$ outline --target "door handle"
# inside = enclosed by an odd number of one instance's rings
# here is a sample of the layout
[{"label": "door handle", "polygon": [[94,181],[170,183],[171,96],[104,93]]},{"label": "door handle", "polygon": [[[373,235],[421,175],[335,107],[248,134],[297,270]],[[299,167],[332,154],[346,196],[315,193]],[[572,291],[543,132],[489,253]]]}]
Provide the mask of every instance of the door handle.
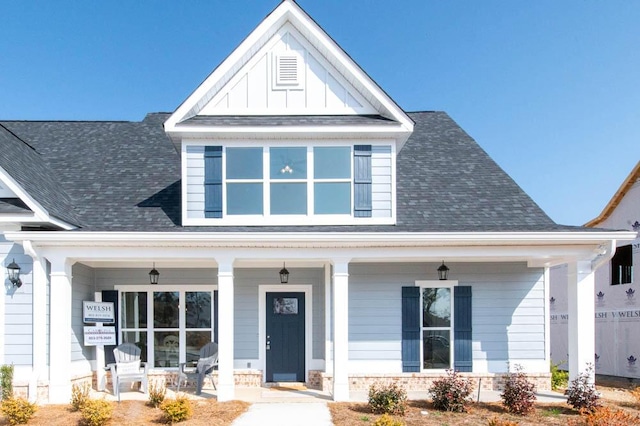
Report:
[{"label": "door handle", "polygon": [[270,350],[270,336],[267,336],[266,345],[266,350]]}]

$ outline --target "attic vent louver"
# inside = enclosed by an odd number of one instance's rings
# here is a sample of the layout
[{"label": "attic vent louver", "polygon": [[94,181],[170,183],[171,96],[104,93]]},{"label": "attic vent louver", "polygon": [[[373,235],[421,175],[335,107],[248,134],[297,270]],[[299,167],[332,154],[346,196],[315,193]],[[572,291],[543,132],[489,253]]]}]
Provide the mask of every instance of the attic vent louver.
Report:
[{"label": "attic vent louver", "polygon": [[302,68],[303,61],[300,55],[296,52],[289,52],[287,53],[274,55],[275,69],[275,78],[274,80],[276,89],[293,89],[300,88],[303,83],[304,74]]}]

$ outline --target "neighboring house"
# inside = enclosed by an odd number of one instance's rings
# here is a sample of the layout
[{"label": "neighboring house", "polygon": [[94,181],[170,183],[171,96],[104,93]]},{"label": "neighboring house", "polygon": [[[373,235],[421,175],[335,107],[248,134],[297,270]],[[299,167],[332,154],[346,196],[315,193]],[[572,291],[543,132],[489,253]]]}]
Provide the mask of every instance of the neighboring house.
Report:
[{"label": "neighboring house", "polygon": [[[618,242],[614,256],[606,265],[595,272],[594,302],[595,306],[595,370],[597,374],[634,378],[640,378],[640,292],[638,287],[640,280],[636,266],[640,264],[640,238],[637,234],[635,240]],[[589,222],[584,226],[612,229],[625,229],[635,232],[640,232],[640,163],[639,161],[598,217]],[[550,306],[551,322],[551,355],[554,362],[563,366],[570,352],[567,346],[567,326],[568,322],[566,286],[567,278],[566,265],[551,268]]]},{"label": "neighboring house", "polygon": [[[566,262],[573,273],[567,287],[573,329],[580,323],[582,332],[569,340],[572,375],[593,361],[592,302],[594,269],[609,259],[617,240],[633,238],[631,233],[556,225],[445,112],[404,112],[294,1],[284,0],[172,114],[150,114],[141,122],[0,121],[0,169],[3,266],[20,265],[21,287],[7,279],[0,300],[0,363],[14,363],[16,388],[43,401],[68,403],[72,383],[103,375],[104,351],[83,341],[83,302],[102,298],[116,303],[118,341],[138,343],[154,374],[175,373],[177,363],[192,359],[201,345],[213,339],[219,344],[218,400],[233,399],[236,386],[259,386],[267,382],[306,382],[308,386],[329,390],[335,400],[349,400],[349,389],[365,389],[376,380],[400,380],[408,389],[423,389],[447,368],[454,368],[492,388],[510,365],[519,364],[542,387],[549,387],[549,267]],[[153,268],[159,272],[159,283],[151,285],[148,273]],[[449,266],[448,280],[439,280],[438,267]]]}]

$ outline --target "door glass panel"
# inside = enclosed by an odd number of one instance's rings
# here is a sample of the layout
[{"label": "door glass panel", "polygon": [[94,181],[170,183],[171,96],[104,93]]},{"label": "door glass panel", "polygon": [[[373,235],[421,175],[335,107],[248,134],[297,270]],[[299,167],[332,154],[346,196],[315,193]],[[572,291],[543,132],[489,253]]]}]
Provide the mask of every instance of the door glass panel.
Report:
[{"label": "door glass panel", "polygon": [[274,298],[273,311],[274,314],[283,315],[298,315],[298,298]]},{"label": "door glass panel", "polygon": [[121,296],[121,304],[122,326],[124,328],[147,328],[147,292],[123,292]]},{"label": "door glass panel", "polygon": [[156,332],[155,335],[154,349],[155,353],[155,367],[178,367],[179,361],[179,335],[178,331],[173,331],[169,332]]},{"label": "door glass panel", "polygon": [[263,179],[263,148],[226,148],[226,179]]},{"label": "door glass panel", "polygon": [[124,331],[123,334],[123,343],[133,343],[141,349],[141,361],[147,362],[147,332],[143,331]]},{"label": "door glass panel", "polygon": [[263,214],[263,183],[229,183],[227,186],[227,215],[259,215]]},{"label": "door glass panel", "polygon": [[154,328],[177,328],[179,319],[179,292],[154,292]]},{"label": "door glass panel", "polygon": [[307,187],[306,183],[271,183],[271,201],[270,205],[272,214],[279,214],[283,215],[288,214],[299,214],[303,215],[307,214]]},{"label": "door glass panel", "polygon": [[423,330],[423,368],[428,369],[446,369],[450,368],[450,330]]},{"label": "door glass panel", "polygon": [[451,288],[425,288],[423,291],[423,327],[450,327],[451,323]]},{"label": "door glass panel", "polygon": [[185,296],[186,300],[186,328],[211,328],[211,292],[186,292]]},{"label": "door glass panel", "polygon": [[351,211],[351,183],[314,183],[314,206],[315,214],[349,214]]},{"label": "door glass panel", "polygon": [[304,147],[284,147],[280,148],[270,148],[270,175],[271,179],[306,179],[307,175],[307,149]]},{"label": "door glass panel", "polygon": [[314,178],[319,179],[351,179],[351,151],[350,147],[314,147]]},{"label": "door glass panel", "polygon": [[197,361],[199,358],[199,352],[202,347],[206,344],[212,341],[211,332],[209,331],[186,331],[186,361],[189,362]]}]

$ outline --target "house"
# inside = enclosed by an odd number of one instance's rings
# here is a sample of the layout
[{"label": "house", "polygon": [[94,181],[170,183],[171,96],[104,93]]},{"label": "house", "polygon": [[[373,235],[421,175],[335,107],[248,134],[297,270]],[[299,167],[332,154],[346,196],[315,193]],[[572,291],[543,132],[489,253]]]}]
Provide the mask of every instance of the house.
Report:
[{"label": "house", "polygon": [[[637,337],[640,333],[640,293],[637,293],[640,282],[634,267],[640,264],[640,237],[637,233],[634,241],[618,241],[614,256],[606,265],[596,271],[594,275],[595,284],[593,299],[595,306],[595,373],[604,375],[640,379],[640,342]],[[638,162],[599,216],[584,225],[590,228],[626,229],[636,233],[640,231],[640,162]],[[562,366],[568,358],[567,337],[568,314],[567,309],[566,278],[567,270],[564,264],[552,268],[550,274],[551,355],[553,362]]]},{"label": "house", "polygon": [[83,310],[86,302],[113,302],[115,329],[116,341],[137,343],[154,374],[175,374],[177,363],[192,360],[200,345],[212,340],[219,344],[218,400],[233,400],[236,387],[291,381],[330,391],[334,400],[349,400],[349,390],[366,389],[372,382],[398,380],[409,389],[420,389],[452,367],[488,387],[499,386],[501,374],[517,363],[542,387],[549,387],[549,267],[568,262],[569,329],[582,331],[571,335],[569,367],[574,375],[593,360],[593,304],[594,271],[611,257],[617,241],[632,238],[632,233],[564,226],[554,223],[445,112],[405,112],[292,0],[283,0],[174,112],[149,114],[142,122],[66,122],[0,121],[0,170],[3,267],[9,272],[19,266],[20,277],[6,278],[0,301],[0,363],[14,363],[16,389],[42,401],[67,403],[73,383],[101,379],[109,350],[84,335],[84,326],[95,326]]}]

